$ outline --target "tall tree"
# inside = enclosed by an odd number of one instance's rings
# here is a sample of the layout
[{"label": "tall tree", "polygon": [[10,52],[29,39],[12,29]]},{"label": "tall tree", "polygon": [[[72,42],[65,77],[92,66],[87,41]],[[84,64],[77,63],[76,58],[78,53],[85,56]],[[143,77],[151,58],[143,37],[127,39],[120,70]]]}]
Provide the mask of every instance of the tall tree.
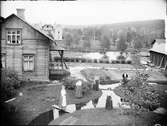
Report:
[{"label": "tall tree", "polygon": [[120,37],[117,43],[117,49],[120,51],[125,51],[125,50],[127,47],[126,41],[123,36],[120,36]]},{"label": "tall tree", "polygon": [[73,39],[72,35],[68,33],[68,34],[65,35],[65,42],[67,47],[70,48],[72,44],[73,40]]},{"label": "tall tree", "polygon": [[102,35],[101,44],[101,48],[106,49],[110,49],[110,42],[109,37],[104,35],[103,37]]}]

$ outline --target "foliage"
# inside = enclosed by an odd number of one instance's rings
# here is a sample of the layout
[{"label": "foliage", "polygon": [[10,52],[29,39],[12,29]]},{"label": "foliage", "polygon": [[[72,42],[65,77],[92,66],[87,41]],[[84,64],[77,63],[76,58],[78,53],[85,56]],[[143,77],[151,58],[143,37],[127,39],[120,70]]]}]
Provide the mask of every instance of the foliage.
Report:
[{"label": "foliage", "polygon": [[120,38],[117,43],[117,49],[120,51],[125,51],[127,47],[126,40],[124,37],[125,36],[120,36]]},{"label": "foliage", "polygon": [[121,61],[125,61],[126,58],[125,58],[122,54],[118,56],[117,59],[117,60]]},{"label": "foliage", "polygon": [[163,72],[166,77],[167,77],[167,70]]},{"label": "foliage", "polygon": [[14,71],[9,69],[1,69],[1,98],[5,100],[10,98],[14,96],[15,94],[16,96],[16,90],[21,87],[22,82],[19,78],[19,74],[18,76],[17,72]]},{"label": "foliage", "polygon": [[[75,90],[76,86],[76,82],[80,80],[81,79],[78,79],[74,77],[68,77],[64,79],[63,78],[63,82],[62,80],[64,86],[65,86],[66,89],[71,90]],[[82,82],[82,93],[85,94],[91,89],[91,83],[81,80]]]},{"label": "foliage", "polygon": [[106,36],[102,36],[101,43],[101,48],[106,49],[110,49],[110,41],[108,37],[109,36],[104,35]]},{"label": "foliage", "polygon": [[159,98],[160,99],[158,92],[156,92],[156,91],[152,86],[148,84],[147,80],[149,76],[147,73],[143,73],[137,72],[135,77],[133,78],[124,86],[123,90],[124,96],[125,94],[125,99],[129,102],[131,106],[135,111],[136,112],[140,112],[142,106],[142,110],[148,110],[146,109],[152,110],[160,104]]},{"label": "foliage", "polygon": [[[114,24],[112,25],[109,24],[107,25],[83,27],[79,27],[75,28],[75,27],[64,28],[63,31],[64,41],[65,47],[70,47],[68,48],[76,47],[73,49],[83,49],[81,50],[93,49],[93,47],[90,47],[95,45],[91,44],[92,40],[97,40],[102,43],[99,45],[101,49],[104,48],[110,49],[111,44],[116,47],[116,44],[119,50],[124,50],[127,42],[128,47],[131,45],[135,46],[133,48],[139,49],[143,47],[145,48],[149,48],[151,44],[152,41],[157,38],[164,39],[164,30],[165,32],[164,25],[164,21],[162,20],[156,20],[154,21],[149,21],[129,23]],[[83,40],[86,44],[87,48],[83,48],[84,45],[79,41]],[[115,41],[118,40],[119,38],[119,41]],[[123,45],[120,44],[122,43]]]}]

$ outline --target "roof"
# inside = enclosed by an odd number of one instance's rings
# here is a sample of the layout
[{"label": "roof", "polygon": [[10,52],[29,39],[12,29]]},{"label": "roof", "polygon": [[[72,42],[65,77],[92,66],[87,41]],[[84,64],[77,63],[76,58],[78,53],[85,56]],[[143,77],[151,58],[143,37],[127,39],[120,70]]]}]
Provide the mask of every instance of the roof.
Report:
[{"label": "roof", "polygon": [[[18,16],[14,14],[12,14],[6,18],[4,19],[6,20],[12,17],[16,17],[28,25],[33,29],[41,34],[56,44],[57,49],[58,48],[56,43],[54,39],[45,33],[41,30],[36,28],[26,21]],[[63,48],[62,47],[62,49],[63,49]]]},{"label": "roof", "polygon": [[165,49],[166,45],[165,39],[156,39],[156,41],[153,46],[150,50],[151,51],[163,54],[167,55],[167,49]]}]

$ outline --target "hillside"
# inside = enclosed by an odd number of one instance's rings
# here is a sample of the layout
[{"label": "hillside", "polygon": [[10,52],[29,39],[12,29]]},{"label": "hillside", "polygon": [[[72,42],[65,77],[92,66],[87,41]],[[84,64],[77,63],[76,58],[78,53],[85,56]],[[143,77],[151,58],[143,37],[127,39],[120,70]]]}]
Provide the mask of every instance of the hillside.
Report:
[{"label": "hillside", "polygon": [[73,49],[82,51],[87,50],[97,50],[101,49],[114,50],[123,50],[127,48],[132,47],[137,49],[144,48],[149,48],[151,43],[154,39],[160,38],[164,38],[165,28],[165,21],[163,20],[149,20],[145,21],[139,21],[131,22],[117,23],[111,24],[82,26],[82,25],[75,26],[69,25],[64,25],[63,28],[63,35],[64,41],[60,44],[62,45],[66,48],[69,49]]}]

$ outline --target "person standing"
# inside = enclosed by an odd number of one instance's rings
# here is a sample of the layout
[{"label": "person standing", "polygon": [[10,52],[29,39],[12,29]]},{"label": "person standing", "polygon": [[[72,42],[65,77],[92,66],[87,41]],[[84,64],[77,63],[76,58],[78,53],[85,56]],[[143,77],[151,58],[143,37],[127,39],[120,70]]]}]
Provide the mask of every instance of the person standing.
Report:
[{"label": "person standing", "polygon": [[83,97],[82,92],[82,81],[80,80],[76,82],[76,86],[75,95],[78,99],[79,98]]},{"label": "person standing", "polygon": [[66,93],[65,86],[63,84],[62,87],[60,94],[60,102],[59,102],[62,109],[66,109],[65,108],[67,105]]}]

